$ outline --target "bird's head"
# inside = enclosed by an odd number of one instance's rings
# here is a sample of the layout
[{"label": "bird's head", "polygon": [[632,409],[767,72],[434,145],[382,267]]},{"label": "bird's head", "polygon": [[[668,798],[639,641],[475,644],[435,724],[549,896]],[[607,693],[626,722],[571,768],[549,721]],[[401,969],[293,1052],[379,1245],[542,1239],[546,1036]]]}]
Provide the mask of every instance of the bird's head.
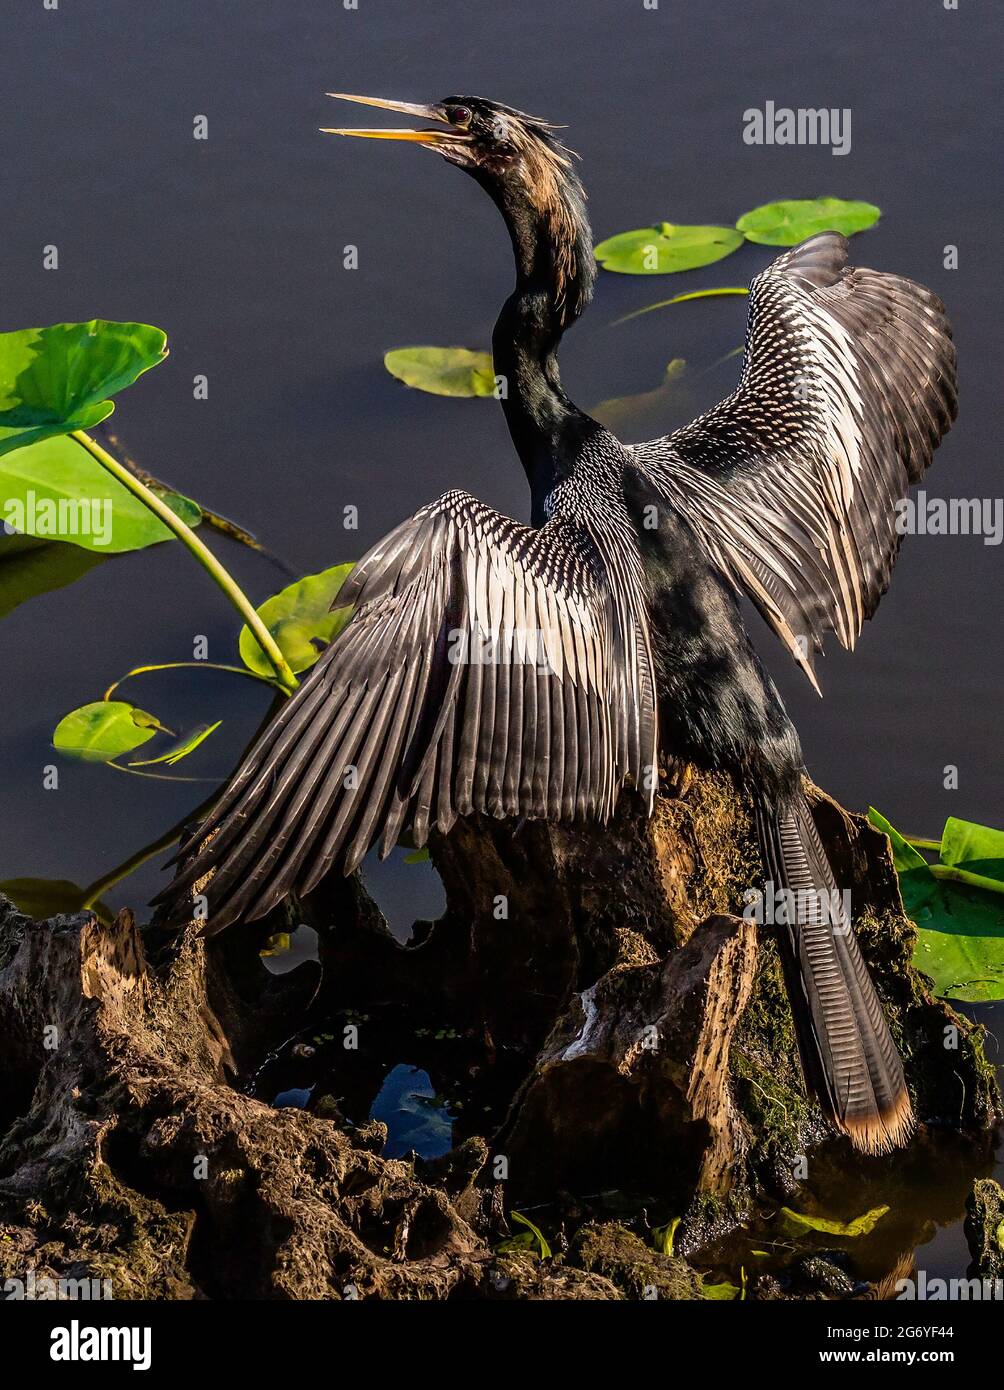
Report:
[{"label": "bird's head", "polygon": [[365,138],[406,141],[427,147],[475,177],[497,202],[512,234],[519,272],[528,279],[545,272],[554,301],[565,323],[582,311],[590,296],[595,272],[590,228],[585,210],[585,193],[572,165],[573,154],[558,140],[554,125],[488,99],[457,95],[429,105],[329,92],[335,98],[403,114],[430,124],[418,129],[327,128],[324,133]]}]

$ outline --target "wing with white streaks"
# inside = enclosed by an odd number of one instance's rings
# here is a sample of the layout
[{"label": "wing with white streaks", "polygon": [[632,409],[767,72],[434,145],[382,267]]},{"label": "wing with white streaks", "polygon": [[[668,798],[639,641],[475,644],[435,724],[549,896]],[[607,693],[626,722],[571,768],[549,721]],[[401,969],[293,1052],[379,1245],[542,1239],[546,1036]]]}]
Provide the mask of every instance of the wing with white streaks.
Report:
[{"label": "wing with white streaks", "polygon": [[930,465],[934,450],[956,417],[956,356],[943,304],[931,292],[903,277],[846,266],[847,241],[837,233],[823,233],[779,257],[751,284],[745,359],[738,389],[721,404],[669,437],[634,447],[645,474],[691,522],[720,572],[754,601],[816,686],[812,659],[829,629],[850,649],[886,589],[899,543],[897,504]]}]

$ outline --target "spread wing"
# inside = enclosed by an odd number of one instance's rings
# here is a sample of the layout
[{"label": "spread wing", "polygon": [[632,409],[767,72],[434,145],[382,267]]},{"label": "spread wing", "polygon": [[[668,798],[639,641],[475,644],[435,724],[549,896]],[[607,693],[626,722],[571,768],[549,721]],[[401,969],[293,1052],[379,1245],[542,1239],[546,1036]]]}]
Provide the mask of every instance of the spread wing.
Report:
[{"label": "spread wing", "polygon": [[752,599],[817,687],[811,660],[829,629],[850,649],[887,588],[898,545],[896,504],[929,468],[934,450],[956,417],[956,356],[943,303],[928,290],[903,277],[847,266],[847,240],[836,233],[822,233],[776,259],[750,286],[746,348],[740,384],[734,394],[675,434],[634,448],[640,465],[663,494],[690,520],[714,563],[728,580]]},{"label": "spread wing", "polygon": [[376,841],[386,854],[406,823],[421,846],[433,825],[446,832],[457,816],[473,812],[561,820],[608,816],[627,776],[652,793],[656,740],[654,686],[644,610],[624,581],[625,565],[588,532],[555,518],[539,529],[526,528],[461,492],[450,492],[396,528],[358,564],[337,599],[357,606],[353,618],[258,742],[182,855],[202,846],[159,899],[182,909],[187,891],[210,872],[208,930],[213,933],[238,917],[257,919],[294,889],[307,892],[336,864],[349,873]]}]

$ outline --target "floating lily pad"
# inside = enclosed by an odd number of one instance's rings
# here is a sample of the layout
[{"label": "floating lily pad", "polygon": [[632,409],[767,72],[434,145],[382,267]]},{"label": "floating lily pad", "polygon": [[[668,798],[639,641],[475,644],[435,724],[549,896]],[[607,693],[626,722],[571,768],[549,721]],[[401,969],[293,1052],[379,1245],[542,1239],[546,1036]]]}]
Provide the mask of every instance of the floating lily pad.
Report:
[{"label": "floating lily pad", "polygon": [[73,430],[91,428],[112,413],[114,405],[110,397],[133,383],[141,374],[162,361],[167,354],[165,333],[149,325],[96,320],[0,333],[0,454]]},{"label": "floating lily pad", "polygon": [[912,963],[933,979],[937,993],[970,1003],[1004,999],[1004,864],[998,852],[1004,837],[1000,831],[951,818],[946,825],[940,860],[931,866],[874,808],[869,808],[869,821],[889,836],[905,909],[919,930]]},{"label": "floating lily pad", "polygon": [[[102,554],[131,551],[174,538],[172,532],[137,498],[103,468],[82,446],[66,436],[51,438],[0,457],[0,520],[11,530],[46,540],[63,542]],[[159,491],[164,501],[189,526],[198,526],[202,513],[196,503],[173,492]]]},{"label": "floating lily pad", "polygon": [[601,241],[595,248],[596,260],[607,270],[619,273],[639,275],[662,274],[687,270],[711,264],[732,253],[742,244],[743,236],[735,228],[716,226],[686,226],[663,222],[653,226],[621,233]]},{"label": "floating lily pad", "polygon": [[[257,611],[294,672],[299,674],[315,664],[325,646],[337,636],[352,615],[349,607],[332,609],[332,605],[343,583],[355,566],[350,563],[333,567],[317,574],[305,576],[264,602]],[[274,677],[274,668],[246,625],[239,636],[239,655],[250,670],[267,678]]]},{"label": "floating lily pad", "polygon": [[107,762],[146,743],[162,727],[155,717],[123,701],[98,701],[83,706],[67,714],[58,724],[53,736],[53,746],[64,754],[84,761]]},{"label": "floating lily pad", "polygon": [[779,1219],[783,1228],[790,1234],[800,1234],[810,1231],[837,1237],[857,1238],[870,1233],[889,1210],[887,1204],[872,1209],[848,1222],[844,1222],[819,1216],[800,1213],[790,1208],[782,1206],[779,1213]]},{"label": "floating lily pad", "polygon": [[770,246],[794,246],[820,232],[836,231],[848,236],[871,227],[881,216],[880,208],[870,203],[846,200],[834,197],[823,197],[815,199],[783,200],[762,205],[744,214],[737,220],[736,227],[749,241]]},{"label": "floating lily pad", "polygon": [[384,365],[390,374],[410,387],[432,394],[451,397],[487,397],[495,394],[495,379],[491,353],[455,347],[430,347],[397,348],[384,354]]}]

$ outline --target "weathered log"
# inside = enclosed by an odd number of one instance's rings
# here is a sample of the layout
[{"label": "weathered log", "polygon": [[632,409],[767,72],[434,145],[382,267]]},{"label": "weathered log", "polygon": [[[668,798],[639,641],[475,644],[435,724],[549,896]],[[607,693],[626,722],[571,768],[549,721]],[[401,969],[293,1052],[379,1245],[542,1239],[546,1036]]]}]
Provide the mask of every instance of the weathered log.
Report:
[{"label": "weathered log", "polygon": [[1004,1188],[993,1179],[980,1179],[975,1184],[967,1202],[965,1230],[972,1258],[972,1275],[983,1280],[996,1280],[1004,1289]]},{"label": "weathered log", "polygon": [[[680,799],[662,799],[651,822],[629,801],[607,829],[467,820],[431,848],[449,900],[446,915],[400,946],[359,879],[331,881],[274,920],[204,941],[195,922],[178,933],[155,922],[141,934],[127,911],[106,929],[88,914],[36,924],[8,907],[0,919],[0,1035],[5,1039],[0,1119],[0,1276],[110,1278],[116,1297],[434,1298],[617,1298],[696,1295],[697,1275],[649,1249],[644,1203],[629,1232],[596,1224],[578,1197],[601,1186],[647,1195],[683,1220],[676,1249],[696,1251],[767,1201],[794,1190],[808,1154],[852,1160],[803,1089],[772,931],[742,916],[745,894],[761,876],[747,818],[728,785],[703,777]],[[284,1040],[342,1008],[390,1004],[398,1015],[432,1009],[469,1023],[486,1076],[501,1055],[518,1063],[505,1123],[429,1163],[382,1157],[384,1126],[345,1123],[337,1106],[278,1110],[248,1092],[265,1056]],[[914,927],[904,918],[885,838],[817,793],[817,822],[842,881],[851,884],[858,933],[902,1048],[921,1126],[947,1126],[972,1137],[975,1172],[1001,1105],[978,1030],[934,998],[909,963]],[[545,1202],[562,1237],[548,1263],[528,1249],[494,1254],[513,1203]],[[307,920],[320,932],[320,958],[279,979],[267,973],[257,952],[270,930]]]}]

